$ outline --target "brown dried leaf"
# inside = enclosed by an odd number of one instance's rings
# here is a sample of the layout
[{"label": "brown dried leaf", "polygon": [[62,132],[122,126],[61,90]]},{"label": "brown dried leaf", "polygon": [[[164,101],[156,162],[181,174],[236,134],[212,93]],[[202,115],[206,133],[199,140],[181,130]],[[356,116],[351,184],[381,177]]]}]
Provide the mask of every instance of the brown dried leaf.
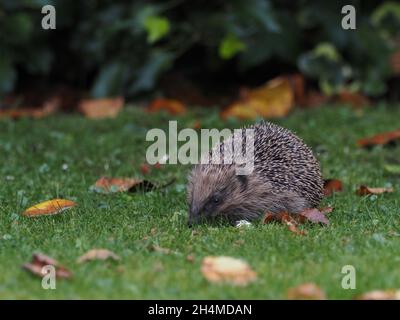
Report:
[{"label": "brown dried leaf", "polygon": [[242,260],[224,256],[208,256],[203,259],[201,269],[202,274],[207,280],[213,283],[230,283],[236,285],[244,286],[251,282],[256,280],[257,276],[256,274],[246,262]]},{"label": "brown dried leaf", "polygon": [[69,200],[61,199],[54,199],[37,204],[29,208],[22,213],[22,215],[29,217],[34,217],[44,215],[52,215],[60,213],[77,205],[75,202]]},{"label": "brown dried leaf", "polygon": [[150,182],[146,180],[137,179],[133,178],[119,178],[105,177],[101,177],[95,184],[91,189],[97,192],[106,194],[110,193],[121,192],[134,191],[138,190],[149,191],[156,187]]},{"label": "brown dried leaf", "polygon": [[115,98],[89,99],[84,99],[80,102],[78,107],[79,111],[83,114],[88,118],[92,119],[115,118],[119,113],[122,109],[124,104],[124,97],[117,97]]},{"label": "brown dried leaf", "polygon": [[177,115],[184,114],[186,111],[186,107],[183,103],[179,101],[174,99],[158,98],[152,101],[147,107],[147,111],[152,112],[158,112],[162,110],[164,110],[173,115]]},{"label": "brown dried leaf", "polygon": [[371,137],[364,138],[357,141],[358,146],[361,147],[369,147],[377,145],[386,145],[392,142],[396,141],[400,139],[400,129],[399,129],[392,131],[378,134]]},{"label": "brown dried leaf", "polygon": [[172,252],[172,250],[170,249],[161,247],[157,245],[154,245],[150,247],[151,251],[153,251],[164,254],[171,254]]},{"label": "brown dried leaf", "polygon": [[316,284],[312,283],[305,283],[293,288],[289,288],[287,295],[289,300],[325,300],[326,298],[325,294]]},{"label": "brown dried leaf", "polygon": [[79,263],[83,263],[88,261],[99,260],[103,260],[112,259],[116,261],[121,259],[120,258],[120,257],[113,252],[106,249],[92,249],[85,253],[85,254],[78,258],[77,262]]},{"label": "brown dried leaf", "polygon": [[311,90],[307,93],[305,103],[305,107],[313,108],[318,107],[322,105],[327,104],[330,100],[330,98],[320,92],[313,90]]},{"label": "brown dried leaf", "polygon": [[386,291],[379,290],[375,290],[363,294],[359,296],[355,297],[355,299],[360,300],[400,300],[400,290],[384,290]]},{"label": "brown dried leaf", "polygon": [[144,163],[140,165],[140,170],[143,175],[145,175],[149,173],[150,173],[151,169],[151,168],[148,164]]},{"label": "brown dried leaf", "polygon": [[54,113],[58,110],[60,105],[60,100],[55,97],[44,102],[42,106],[38,108],[30,107],[21,108],[15,109],[6,109],[4,110],[0,109],[0,118],[8,118],[17,119],[25,117],[39,119]]},{"label": "brown dried leaf", "polygon": [[391,193],[395,191],[394,190],[393,188],[383,188],[385,187],[379,188],[373,188],[363,185],[362,184],[356,192],[357,195],[361,196],[375,194]]},{"label": "brown dried leaf", "polygon": [[315,208],[312,209],[307,209],[300,213],[298,214],[300,215],[305,218],[306,218],[306,220],[311,222],[314,223],[320,223],[328,225],[329,224],[329,220],[328,220],[325,215],[326,209],[325,212],[319,210]]},{"label": "brown dried leaf", "polygon": [[358,108],[370,105],[370,102],[368,98],[359,93],[353,92],[343,91],[339,94],[338,99],[338,101],[342,103],[349,104],[353,107]]},{"label": "brown dried leaf", "polygon": [[275,216],[274,214],[267,212],[264,216],[262,222],[263,224],[267,224],[273,222],[271,221],[276,221]]},{"label": "brown dried leaf", "polygon": [[62,278],[67,279],[72,277],[72,273],[68,269],[61,265],[55,260],[47,256],[40,253],[33,253],[31,262],[23,265],[22,268],[28,271],[37,276],[42,277],[47,273],[42,273],[44,267],[50,265],[55,267],[56,273],[56,277],[61,279]]},{"label": "brown dried leaf", "polygon": [[391,55],[390,60],[390,64],[392,68],[394,74],[396,75],[400,75],[400,50],[397,50],[396,52]]},{"label": "brown dried leaf", "polygon": [[340,180],[336,179],[328,179],[324,180],[324,194],[325,196],[329,196],[333,194],[335,192],[339,192],[343,190],[342,182]]},{"label": "brown dried leaf", "polygon": [[288,76],[288,79],[293,91],[294,95],[294,100],[297,105],[304,106],[306,102],[305,87],[305,80],[303,75],[298,73],[299,74],[293,74]]},{"label": "brown dried leaf", "polygon": [[318,210],[321,210],[319,211],[326,215],[327,214],[333,212],[334,208],[330,207],[325,207]]}]

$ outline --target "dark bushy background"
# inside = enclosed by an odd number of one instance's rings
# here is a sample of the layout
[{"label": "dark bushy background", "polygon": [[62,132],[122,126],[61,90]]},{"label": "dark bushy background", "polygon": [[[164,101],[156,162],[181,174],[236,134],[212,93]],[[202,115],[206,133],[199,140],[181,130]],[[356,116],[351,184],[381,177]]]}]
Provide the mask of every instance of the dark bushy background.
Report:
[{"label": "dark bushy background", "polygon": [[[145,0],[131,1],[87,0],[83,1],[49,0],[0,0],[0,95],[31,85],[65,84],[88,91],[95,97],[122,95],[130,97],[153,90],[164,75],[172,70],[180,70],[188,77],[193,79],[244,80],[251,78],[267,79],[282,73],[300,71],[315,82],[324,93],[330,94],[342,89],[359,91],[371,96],[381,96],[387,92],[387,82],[392,76],[388,63],[390,54],[397,48],[400,29],[400,3],[378,0],[374,1],[262,0],[243,0],[217,1],[193,0],[149,1]],[[341,7],[346,4],[355,5],[357,12],[357,29],[353,31],[341,29]],[[54,4],[57,14],[57,30],[43,30],[41,26],[41,7],[47,4]]]}]

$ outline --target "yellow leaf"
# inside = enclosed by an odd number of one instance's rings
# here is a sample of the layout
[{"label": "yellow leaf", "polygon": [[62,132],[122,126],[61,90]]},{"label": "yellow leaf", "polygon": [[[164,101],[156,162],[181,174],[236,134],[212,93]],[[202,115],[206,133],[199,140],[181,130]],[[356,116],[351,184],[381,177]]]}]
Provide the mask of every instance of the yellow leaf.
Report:
[{"label": "yellow leaf", "polygon": [[239,101],[235,102],[224,111],[222,115],[224,117],[234,116],[243,119],[255,119],[257,116],[265,118],[274,118],[286,116],[292,108],[294,103],[294,95],[292,87],[288,79],[284,77],[279,77],[268,82],[264,85],[260,87],[247,91]]},{"label": "yellow leaf", "polygon": [[75,202],[69,200],[59,199],[53,199],[55,200],[51,200],[40,203],[29,208],[23,212],[23,215],[26,216],[31,217],[43,215],[52,215],[60,213],[64,211],[77,205]]}]

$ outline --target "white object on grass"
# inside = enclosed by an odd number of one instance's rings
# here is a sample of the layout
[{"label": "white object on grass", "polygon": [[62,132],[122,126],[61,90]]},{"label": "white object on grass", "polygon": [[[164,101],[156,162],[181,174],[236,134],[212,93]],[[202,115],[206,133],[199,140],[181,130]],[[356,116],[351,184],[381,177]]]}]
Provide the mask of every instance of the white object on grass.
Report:
[{"label": "white object on grass", "polygon": [[237,228],[244,227],[251,227],[252,225],[251,223],[246,220],[240,220],[236,222],[236,226]]}]

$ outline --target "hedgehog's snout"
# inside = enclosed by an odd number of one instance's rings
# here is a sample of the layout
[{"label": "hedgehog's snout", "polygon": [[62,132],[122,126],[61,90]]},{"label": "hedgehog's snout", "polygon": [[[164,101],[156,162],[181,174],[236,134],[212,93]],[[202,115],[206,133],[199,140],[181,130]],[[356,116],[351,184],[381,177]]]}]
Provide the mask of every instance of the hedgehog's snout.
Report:
[{"label": "hedgehog's snout", "polygon": [[188,226],[190,227],[195,224],[199,223],[200,217],[200,208],[192,204],[190,207],[189,211]]}]

